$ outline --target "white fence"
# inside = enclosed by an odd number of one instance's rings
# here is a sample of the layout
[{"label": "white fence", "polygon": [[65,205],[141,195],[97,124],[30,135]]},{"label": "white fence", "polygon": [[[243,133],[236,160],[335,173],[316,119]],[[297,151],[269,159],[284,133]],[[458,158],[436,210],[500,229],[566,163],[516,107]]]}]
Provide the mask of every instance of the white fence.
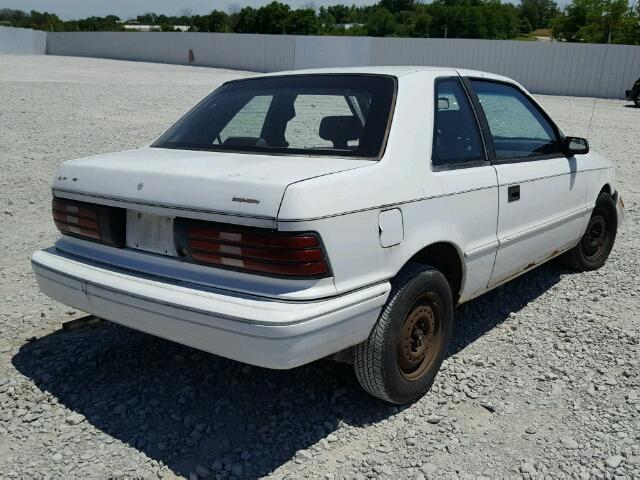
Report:
[{"label": "white fence", "polygon": [[640,75],[640,46],[565,43],[561,42],[537,42],[447,39],[402,39],[382,38],[373,40],[372,65],[447,65],[488,71],[505,75],[517,80],[533,93],[611,98],[623,98],[625,89],[630,89],[633,83]]},{"label": "white fence", "polygon": [[[275,71],[293,68],[295,47],[293,37],[280,35],[265,35],[177,32],[56,32],[48,34],[47,53],[54,55],[69,55],[180,64],[188,64],[254,71]],[[189,50],[193,51],[193,61],[189,62]]]},{"label": "white fence", "polygon": [[28,29],[8,27],[0,27],[0,54],[38,55],[45,55],[46,45],[46,32]]},{"label": "white fence", "polygon": [[[454,39],[412,39],[353,37],[331,37],[207,33],[167,33],[97,32],[65,33],[48,33],[47,54],[86,56],[197,65],[257,71],[274,71],[306,68],[375,65],[426,65],[451,66],[484,70],[507,75],[519,81],[534,93],[620,98],[640,75],[640,46],[580,44],[572,44],[557,42],[532,42]],[[190,63],[190,49],[193,55]]]},{"label": "white fence", "polygon": [[454,39],[408,39],[394,38],[303,36],[175,32],[43,32],[5,27],[0,29],[0,53],[33,54],[46,53],[54,55],[82,56],[216,67],[265,72],[306,68],[378,65],[428,65],[462,67],[495,72],[515,78],[534,93],[612,98],[621,98],[640,75],[640,46],[581,44],[554,42],[532,42]]}]

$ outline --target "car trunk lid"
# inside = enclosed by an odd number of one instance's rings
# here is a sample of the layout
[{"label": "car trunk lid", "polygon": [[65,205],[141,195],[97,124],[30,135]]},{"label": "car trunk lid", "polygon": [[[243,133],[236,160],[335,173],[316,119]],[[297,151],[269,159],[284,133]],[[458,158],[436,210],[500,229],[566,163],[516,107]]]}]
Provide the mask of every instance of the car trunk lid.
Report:
[{"label": "car trunk lid", "polygon": [[156,148],[145,148],[117,153],[88,157],[63,163],[57,172],[53,187],[54,195],[84,201],[121,207],[131,210],[172,217],[182,217],[274,228],[283,195],[288,185],[311,178],[370,165],[368,160],[315,157],[255,155],[226,152],[210,152]]}]

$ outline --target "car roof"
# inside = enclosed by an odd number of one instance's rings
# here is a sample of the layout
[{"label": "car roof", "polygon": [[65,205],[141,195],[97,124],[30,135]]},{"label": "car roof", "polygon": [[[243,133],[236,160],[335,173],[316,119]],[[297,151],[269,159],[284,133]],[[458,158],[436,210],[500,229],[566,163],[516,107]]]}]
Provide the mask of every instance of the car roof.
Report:
[{"label": "car roof", "polygon": [[297,75],[322,74],[367,74],[388,75],[398,77],[420,72],[451,72],[452,75],[458,74],[462,76],[485,78],[495,80],[502,81],[515,84],[523,88],[519,83],[508,77],[493,73],[482,71],[452,67],[436,66],[423,66],[415,65],[413,66],[373,66],[351,67],[327,68],[308,69],[283,71],[260,74],[259,77],[270,76]]},{"label": "car roof", "polygon": [[419,71],[448,71],[455,72],[455,69],[451,67],[425,66],[363,66],[361,67],[347,67],[325,68],[308,69],[285,71],[268,73],[260,76],[298,75],[319,74],[370,74],[387,75],[399,77],[411,73]]}]

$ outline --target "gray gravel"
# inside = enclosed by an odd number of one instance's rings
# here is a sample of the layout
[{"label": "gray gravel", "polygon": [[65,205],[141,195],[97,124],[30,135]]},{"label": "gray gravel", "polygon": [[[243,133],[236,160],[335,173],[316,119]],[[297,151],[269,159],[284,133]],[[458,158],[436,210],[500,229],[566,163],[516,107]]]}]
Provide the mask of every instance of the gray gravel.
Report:
[{"label": "gray gravel", "polygon": [[[416,404],[402,410],[370,398],[359,388],[349,366],[323,361],[287,372],[270,371],[239,364],[105,322],[83,330],[63,333],[60,322],[82,315],[39,294],[28,260],[35,249],[50,245],[57,236],[49,215],[50,183],[55,167],[65,159],[148,144],[181,114],[221,82],[247,73],[210,69],[90,59],[0,56],[0,375],[0,478],[247,478],[266,476],[273,478],[474,478],[481,477],[640,478],[640,407],[639,394],[640,290],[638,250],[640,243],[640,111],[618,100],[597,100],[590,136],[592,147],[615,160],[629,216],[606,267],[594,273],[574,274],[551,263],[457,310],[453,344],[432,392]],[[594,99],[546,96],[539,98],[568,134],[586,135]]]}]

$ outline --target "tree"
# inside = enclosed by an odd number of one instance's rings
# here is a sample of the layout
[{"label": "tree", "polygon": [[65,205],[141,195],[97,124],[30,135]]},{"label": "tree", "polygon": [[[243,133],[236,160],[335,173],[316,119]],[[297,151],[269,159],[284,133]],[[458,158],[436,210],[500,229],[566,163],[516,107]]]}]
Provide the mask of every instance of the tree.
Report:
[{"label": "tree", "polygon": [[397,26],[394,15],[390,11],[385,8],[378,8],[370,17],[366,25],[366,30],[368,35],[376,37],[382,37],[392,35],[395,31]]},{"label": "tree", "polygon": [[328,7],[327,8],[327,12],[335,19],[335,23],[339,24],[348,23],[348,16],[350,11],[349,8],[344,5],[333,5]]},{"label": "tree", "polygon": [[158,20],[158,15],[155,15],[157,14],[151,12],[147,12],[147,13],[137,16],[136,19],[140,24],[151,24],[151,25],[155,24]]},{"label": "tree", "polygon": [[527,35],[531,33],[533,29],[532,25],[527,17],[523,17],[520,24],[520,33],[524,35]]},{"label": "tree", "polygon": [[207,15],[199,16],[197,15],[193,17],[193,25],[196,30],[202,32],[225,32],[229,30],[229,21],[230,23],[229,15],[222,11],[214,10]]},{"label": "tree", "polygon": [[602,43],[622,43],[628,35],[629,25],[633,23],[633,10],[629,8],[627,0],[573,0],[563,13],[553,20],[553,30],[554,36],[568,41],[577,42]]},{"label": "tree", "polygon": [[[335,5],[320,7],[317,14],[315,8],[301,8],[293,10],[286,4],[274,1],[259,8],[246,7],[241,9],[231,6],[229,14],[216,9],[205,15],[195,15],[188,9],[183,9],[180,15],[170,16],[149,12],[137,17],[138,23],[153,25],[164,30],[175,30],[177,25],[188,25],[190,31],[211,32],[230,32],[274,34],[323,35],[429,37],[506,39],[529,33],[536,28],[551,26],[556,37],[567,41],[640,44],[640,0],[634,0],[634,6],[629,7],[626,0],[574,0],[559,14],[554,0],[522,0],[520,5],[516,6],[507,0],[432,0],[430,4],[419,0],[380,0],[377,5],[357,6]],[[45,30],[88,31],[116,31],[125,29],[117,16],[111,15],[64,21],[52,13],[33,11],[26,13],[20,10],[0,9],[0,24]],[[341,24],[352,24],[346,29]]]},{"label": "tree", "polygon": [[243,33],[255,33],[258,27],[257,22],[257,13],[255,9],[251,7],[246,7],[241,9],[238,13],[232,15],[233,29],[234,32]]},{"label": "tree", "polygon": [[424,12],[417,15],[414,26],[413,31],[413,36],[420,37],[430,37],[430,29],[432,18],[428,13]]},{"label": "tree", "polygon": [[330,13],[328,9],[324,7],[320,7],[318,14],[318,20],[320,29],[324,32],[328,32],[329,33],[333,31],[336,23],[337,23],[335,17]]},{"label": "tree", "polygon": [[46,12],[40,12],[32,10],[29,15],[31,26],[31,28],[50,31],[56,31],[63,30],[64,24],[57,15]]},{"label": "tree", "polygon": [[622,23],[616,31],[613,38],[618,42],[621,43],[633,45],[640,45],[640,3],[636,2],[634,6],[630,8]]},{"label": "tree", "polygon": [[269,4],[262,7],[257,10],[256,20],[257,24],[257,31],[254,33],[273,34],[281,34],[285,32],[285,24],[290,12],[290,6],[274,1]]},{"label": "tree", "polygon": [[299,9],[291,12],[285,23],[285,32],[289,34],[308,35],[317,33],[319,24],[315,14],[315,11],[311,9]]},{"label": "tree", "polygon": [[558,7],[554,0],[522,0],[519,9],[520,13],[523,18],[528,20],[532,30],[543,28],[547,28],[550,26],[550,22],[559,12]]},{"label": "tree", "polygon": [[404,11],[414,10],[416,5],[414,0],[381,0],[378,4],[379,7],[384,8],[393,13]]},{"label": "tree", "polygon": [[77,28],[82,31],[114,31],[121,30],[124,28],[117,22],[121,19],[114,15],[109,15],[105,17],[90,17],[77,21]]}]

